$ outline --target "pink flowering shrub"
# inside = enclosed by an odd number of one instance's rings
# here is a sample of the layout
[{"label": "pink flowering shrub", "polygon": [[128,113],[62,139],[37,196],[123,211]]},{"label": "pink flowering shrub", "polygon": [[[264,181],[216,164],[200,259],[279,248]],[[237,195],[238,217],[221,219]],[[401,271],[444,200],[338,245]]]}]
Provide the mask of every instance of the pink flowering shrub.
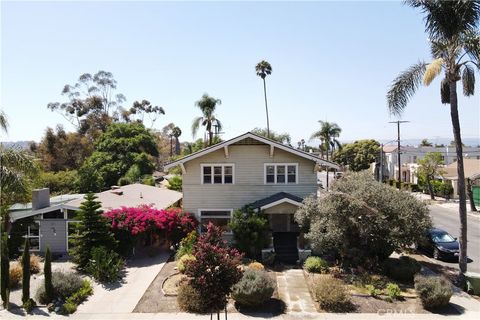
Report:
[{"label": "pink flowering shrub", "polygon": [[207,312],[217,312],[225,308],[227,301],[227,296],[231,292],[232,286],[238,282],[242,276],[242,272],[240,266],[242,255],[237,249],[231,248],[227,245],[226,241],[222,239],[222,232],[220,228],[210,223],[207,225],[207,232],[201,235],[198,240],[193,249],[195,260],[189,260],[185,262],[185,274],[190,277],[189,284],[199,295],[203,299],[202,304]]},{"label": "pink flowering shrub", "polygon": [[133,236],[144,234],[157,234],[162,232],[170,242],[176,244],[186,235],[197,228],[198,223],[196,219],[189,214],[184,212],[180,208],[158,209],[146,205],[137,207],[123,207],[109,211],[103,214],[111,223],[112,230],[126,231]]}]

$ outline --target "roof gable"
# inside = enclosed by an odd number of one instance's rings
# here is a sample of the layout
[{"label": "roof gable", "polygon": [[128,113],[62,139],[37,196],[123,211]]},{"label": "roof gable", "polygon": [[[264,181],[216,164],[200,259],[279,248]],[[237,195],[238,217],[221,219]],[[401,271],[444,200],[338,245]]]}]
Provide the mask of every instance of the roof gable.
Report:
[{"label": "roof gable", "polygon": [[177,160],[165,165],[163,169],[167,170],[177,165],[182,165],[187,162],[223,148],[230,146],[230,145],[243,144],[242,141],[251,141],[246,144],[265,144],[271,146],[271,147],[280,149],[295,155],[309,160],[321,165],[327,166],[338,170],[340,166],[333,162],[325,160],[312,154],[299,150],[293,148],[280,143],[255,134],[250,132],[248,132],[239,136],[206,148]]}]

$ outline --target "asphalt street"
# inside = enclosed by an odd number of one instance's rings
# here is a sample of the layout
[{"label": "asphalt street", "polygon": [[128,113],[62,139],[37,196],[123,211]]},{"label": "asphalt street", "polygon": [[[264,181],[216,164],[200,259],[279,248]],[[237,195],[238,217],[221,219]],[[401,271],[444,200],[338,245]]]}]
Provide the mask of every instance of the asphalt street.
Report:
[{"label": "asphalt street", "polygon": [[[472,214],[467,214],[467,235],[468,239],[467,246],[467,256],[473,261],[470,261],[467,267],[468,271],[476,272],[480,273],[480,217]],[[452,208],[447,208],[440,205],[429,205],[430,213],[435,227],[446,230],[448,232],[453,236],[458,238],[460,233],[460,226],[458,213],[458,209]],[[458,268],[458,263],[452,262],[446,262],[440,261],[438,263],[452,267]]]}]

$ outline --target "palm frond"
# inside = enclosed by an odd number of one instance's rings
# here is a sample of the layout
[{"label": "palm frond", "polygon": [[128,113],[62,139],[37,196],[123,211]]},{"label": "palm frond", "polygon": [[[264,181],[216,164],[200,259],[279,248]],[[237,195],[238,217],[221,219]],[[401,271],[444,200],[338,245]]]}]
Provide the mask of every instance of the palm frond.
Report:
[{"label": "palm frond", "polygon": [[9,131],[8,130],[8,122],[7,117],[4,111],[2,110],[0,110],[0,128],[5,132]]},{"label": "palm frond", "polygon": [[462,80],[463,88],[463,92],[465,96],[470,96],[474,94],[475,88],[475,73],[472,67],[468,65],[465,65],[463,69]]},{"label": "palm frond", "polygon": [[448,45],[443,41],[441,40],[435,41],[437,40],[431,40],[430,43],[431,53],[433,57],[433,58],[437,59],[440,58],[444,58],[447,53],[448,49]]},{"label": "palm frond", "polygon": [[387,102],[390,113],[398,115],[400,114],[406,106],[409,100],[414,94],[421,83],[427,64],[424,62],[419,62],[412,66],[405,71],[400,74],[393,82],[387,94]]},{"label": "palm frond", "polygon": [[15,149],[6,149],[0,145],[0,185],[3,193],[23,193],[27,191],[28,182],[29,178],[34,176],[39,172],[38,167],[35,162],[34,158],[24,151]]},{"label": "palm frond", "polygon": [[449,104],[450,102],[450,86],[448,81],[445,77],[444,79],[442,79],[440,88],[441,94],[441,103],[444,104]]},{"label": "palm frond", "polygon": [[466,52],[470,58],[476,65],[479,70],[480,68],[480,35],[476,32],[467,32],[463,40],[464,48]]},{"label": "palm frond", "polygon": [[222,128],[223,130],[223,126],[222,124],[216,117],[215,119],[216,125],[219,133],[220,131],[221,133]]},{"label": "palm frond", "polygon": [[442,57],[434,60],[429,64],[427,65],[423,78],[423,84],[427,86],[429,86],[434,79],[439,75],[442,69],[443,61]]},{"label": "palm frond", "polygon": [[191,131],[192,129],[192,135],[194,139],[196,135],[200,126],[200,125],[203,121],[204,120],[203,117],[195,117],[192,123]]}]

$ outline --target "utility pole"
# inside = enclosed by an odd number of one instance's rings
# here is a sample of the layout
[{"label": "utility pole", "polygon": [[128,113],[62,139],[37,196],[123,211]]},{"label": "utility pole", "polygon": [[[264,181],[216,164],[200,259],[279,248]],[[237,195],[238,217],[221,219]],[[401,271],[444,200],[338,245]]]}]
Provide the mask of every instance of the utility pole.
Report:
[{"label": "utility pole", "polygon": [[380,165],[379,178],[379,182],[383,183],[383,143],[381,144],[380,153]]},{"label": "utility pole", "polygon": [[396,123],[397,125],[397,145],[398,163],[398,182],[401,183],[401,152],[400,147],[401,149],[400,136],[400,124],[403,123],[408,123],[411,121],[403,121],[397,120],[399,121],[392,121],[388,123]]}]

